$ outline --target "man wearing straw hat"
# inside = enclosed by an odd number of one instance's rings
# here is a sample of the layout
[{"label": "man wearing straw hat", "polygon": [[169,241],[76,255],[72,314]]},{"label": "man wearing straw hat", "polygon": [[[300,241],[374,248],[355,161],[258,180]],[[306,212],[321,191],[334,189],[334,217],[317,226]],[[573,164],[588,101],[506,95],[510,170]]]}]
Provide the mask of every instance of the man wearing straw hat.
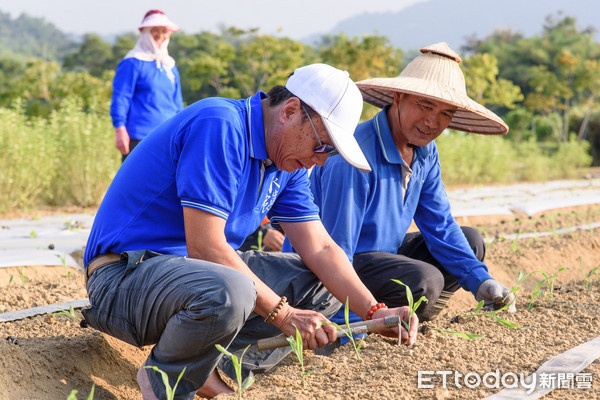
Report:
[{"label": "man wearing straw hat", "polygon": [[[486,309],[498,308],[512,302],[514,297],[505,286],[493,279],[484,263],[485,247],[481,235],[473,228],[459,226],[454,220],[441,178],[441,169],[434,140],[447,128],[482,134],[502,135],[507,133],[508,127],[499,117],[467,96],[463,74],[459,66],[462,59],[444,42],[425,47],[397,78],[372,78],[357,83],[366,102],[384,108],[374,118],[359,125],[354,135],[373,170],[367,174],[359,173],[338,157],[330,157],[323,167],[316,166],[311,175],[311,186],[324,226],[352,261],[359,276],[379,301],[391,306],[407,305],[405,288],[391,279],[400,280],[411,288],[415,299],[425,296],[429,301],[422,304],[417,313],[422,320],[434,319],[453,293],[461,287],[473,293],[477,301],[484,300]],[[413,219],[421,232],[406,233]]]}]

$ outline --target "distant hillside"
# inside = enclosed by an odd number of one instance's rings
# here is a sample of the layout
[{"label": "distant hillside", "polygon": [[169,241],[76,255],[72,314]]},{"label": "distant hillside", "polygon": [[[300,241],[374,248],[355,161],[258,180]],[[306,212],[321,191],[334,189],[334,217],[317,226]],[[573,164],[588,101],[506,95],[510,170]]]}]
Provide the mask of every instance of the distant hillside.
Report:
[{"label": "distant hillside", "polygon": [[0,57],[7,57],[19,59],[38,58],[43,58],[49,60],[60,60],[67,54],[76,49],[78,45],[75,40],[55,27],[53,24],[47,22],[42,18],[29,17],[26,13],[12,20],[10,14],[0,11]]},{"label": "distant hillside", "polygon": [[500,1],[484,0],[432,0],[413,5],[395,13],[369,13],[356,16],[340,22],[330,33],[335,34],[343,32],[350,37],[367,34],[375,34],[387,36],[394,46],[407,50],[414,50],[428,44],[444,41],[457,50],[465,43],[465,38],[475,35],[482,39],[497,28],[511,28],[513,32],[519,32],[528,37],[541,33],[546,16],[562,11],[564,15],[573,16],[581,28],[600,26],[600,1],[596,0],[504,0]]}]

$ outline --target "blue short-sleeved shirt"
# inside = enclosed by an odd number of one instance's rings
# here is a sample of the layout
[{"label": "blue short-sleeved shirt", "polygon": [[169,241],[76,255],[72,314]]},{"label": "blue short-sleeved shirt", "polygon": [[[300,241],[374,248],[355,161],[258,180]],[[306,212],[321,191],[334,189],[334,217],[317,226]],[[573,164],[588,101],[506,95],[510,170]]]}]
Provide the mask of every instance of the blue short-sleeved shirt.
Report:
[{"label": "blue short-sleeved shirt", "polygon": [[141,140],[153,129],[161,123],[183,109],[183,101],[181,92],[179,71],[175,65],[172,69],[173,80],[170,79],[165,69],[154,61],[144,61],[134,58],[128,58],[121,61],[118,65],[113,83],[113,90],[110,113],[114,127],[125,126],[131,139]]},{"label": "blue short-sleeved shirt", "polygon": [[162,124],[143,140],[125,161],[110,186],[96,216],[88,242],[84,259],[86,266],[93,257],[109,252],[118,253],[129,250],[147,249],[166,254],[187,255],[182,207],[190,207],[205,211],[226,219],[225,235],[228,242],[235,250],[258,227],[266,215],[274,222],[318,220],[318,210],[313,201],[306,170],[298,170],[291,173],[278,170],[274,164],[265,167],[267,157],[261,100],[267,95],[261,92],[247,99],[235,100],[219,98],[208,98],[195,103]]},{"label": "blue short-sleeved shirt", "polygon": [[354,254],[375,251],[393,253],[397,252],[413,219],[420,230],[431,253],[457,280],[465,288],[474,294],[482,281],[491,278],[485,265],[476,259],[460,227],[454,220],[441,177],[441,170],[435,141],[423,147],[416,147],[411,168],[413,172],[403,199],[402,192],[402,159],[393,139],[387,119],[385,108],[372,119],[357,126],[355,136],[373,170],[371,173],[363,173],[352,167],[340,157],[330,157],[323,167],[315,167],[310,177],[311,185],[323,224],[331,236],[352,260]]}]

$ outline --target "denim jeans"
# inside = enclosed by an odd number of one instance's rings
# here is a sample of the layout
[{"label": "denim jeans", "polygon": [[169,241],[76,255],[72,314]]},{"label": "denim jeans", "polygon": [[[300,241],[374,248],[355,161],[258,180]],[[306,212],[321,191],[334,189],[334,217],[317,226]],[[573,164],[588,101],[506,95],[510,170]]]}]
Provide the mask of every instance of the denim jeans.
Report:
[{"label": "denim jeans", "polygon": [[[264,318],[252,312],[256,302],[256,292],[252,280],[234,269],[205,261],[173,255],[163,255],[145,250],[122,252],[120,262],[105,266],[95,271],[89,279],[87,286],[91,307],[82,311],[89,325],[135,346],[155,345],[144,365],[157,367],[168,374],[171,387],[175,384],[181,371],[186,370],[177,388],[176,399],[193,399],[196,391],[202,386],[216,366],[233,379],[235,374],[230,358],[222,356],[214,344],[219,344],[239,357],[247,345],[252,345],[243,357],[243,378],[265,371],[275,365],[291,351],[289,347],[259,352],[255,344],[258,339],[275,336],[281,333],[276,327],[264,323]],[[323,312],[327,318],[334,314],[340,306],[311,271],[304,265],[296,254],[267,253],[251,251],[239,254],[256,275],[280,296],[286,296],[291,306]],[[157,397],[164,398],[165,391],[160,374],[148,370],[148,378]]]}]

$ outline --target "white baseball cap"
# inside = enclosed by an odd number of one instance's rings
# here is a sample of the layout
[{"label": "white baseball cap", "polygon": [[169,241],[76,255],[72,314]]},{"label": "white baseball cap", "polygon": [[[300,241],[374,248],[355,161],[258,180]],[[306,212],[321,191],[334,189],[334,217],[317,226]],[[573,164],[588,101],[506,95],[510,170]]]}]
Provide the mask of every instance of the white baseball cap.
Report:
[{"label": "white baseball cap", "polygon": [[353,135],[361,115],[363,104],[363,98],[358,88],[350,78],[348,72],[340,70],[326,64],[316,63],[296,69],[287,81],[285,86],[289,91],[308,105],[320,116],[336,149],[349,164],[364,172],[369,172],[372,170]]}]

